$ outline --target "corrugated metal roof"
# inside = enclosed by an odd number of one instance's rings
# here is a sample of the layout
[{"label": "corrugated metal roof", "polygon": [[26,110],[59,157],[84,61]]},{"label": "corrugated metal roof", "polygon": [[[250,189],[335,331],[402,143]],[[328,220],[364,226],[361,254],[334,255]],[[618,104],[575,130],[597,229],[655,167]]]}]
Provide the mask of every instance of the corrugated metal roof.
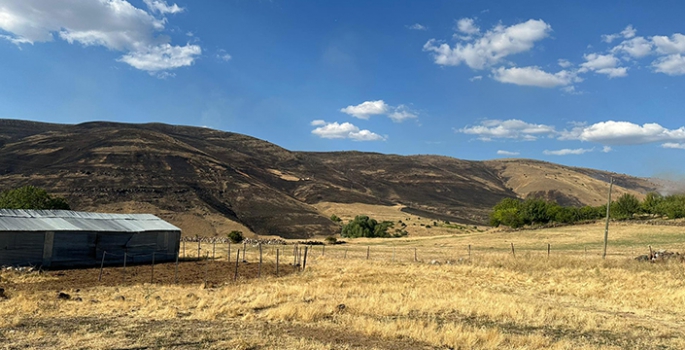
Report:
[{"label": "corrugated metal roof", "polygon": [[134,232],[157,231],[180,231],[179,228],[151,214],[117,214],[82,212],[62,210],[18,210],[0,209],[0,231],[78,231],[101,232]]}]

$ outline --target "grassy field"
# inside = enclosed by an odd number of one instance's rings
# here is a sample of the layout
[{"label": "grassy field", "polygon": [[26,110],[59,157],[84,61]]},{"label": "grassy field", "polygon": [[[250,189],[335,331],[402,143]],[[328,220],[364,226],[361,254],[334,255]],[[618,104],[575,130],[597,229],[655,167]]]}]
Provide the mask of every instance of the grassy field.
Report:
[{"label": "grassy field", "polygon": [[[55,287],[64,276],[53,274],[21,274],[7,271],[0,273],[0,283],[10,298],[0,300],[0,348],[161,349],[569,349],[685,349],[685,267],[681,262],[639,263],[632,258],[646,253],[648,244],[655,248],[685,252],[685,236],[679,227],[636,225],[611,225],[608,259],[601,260],[603,224],[588,225],[520,232],[475,232],[386,240],[353,240],[343,245],[311,248],[306,271],[277,277],[271,273],[216,283],[210,288],[203,287],[200,275],[194,284],[173,285],[168,282],[115,285],[93,282],[83,287],[69,286],[70,300],[58,300],[56,288],[38,288],[42,283]],[[280,247],[282,265],[292,263],[292,246]],[[274,249],[264,247],[264,261],[274,263]],[[254,272],[257,249],[248,250],[249,264]],[[219,269],[230,265],[209,262],[208,268]],[[515,258],[510,251],[512,241],[517,249]],[[89,272],[96,281],[97,268]],[[472,254],[469,260],[467,246],[472,245]],[[553,246],[548,259],[547,242]],[[37,288],[21,288],[30,284]]]}]

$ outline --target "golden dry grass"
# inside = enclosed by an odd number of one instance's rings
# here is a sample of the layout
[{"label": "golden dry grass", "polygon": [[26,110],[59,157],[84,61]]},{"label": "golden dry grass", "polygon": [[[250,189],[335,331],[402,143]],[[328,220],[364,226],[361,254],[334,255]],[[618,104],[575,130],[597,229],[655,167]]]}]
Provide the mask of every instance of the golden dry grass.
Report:
[{"label": "golden dry grass", "polygon": [[[684,240],[677,227],[612,225],[609,259],[602,261],[596,248],[586,256],[582,246],[601,244],[602,228],[600,224],[534,231],[477,233],[462,235],[395,240],[361,240],[334,247],[314,247],[304,273],[227,284],[214,289],[203,289],[198,286],[140,285],[129,287],[97,287],[68,292],[83,301],[58,301],[56,291],[20,292],[8,288],[9,300],[0,301],[0,348],[110,348],[313,349],[609,349],[685,349],[685,266],[680,263],[641,263],[632,259],[631,251],[644,252],[652,239],[661,248],[676,249]],[[0,273],[0,283],[39,283],[42,276]],[[557,246],[550,258],[546,258],[546,240]],[[466,255],[466,244],[473,244],[472,259],[458,260]],[[508,251],[511,240],[518,246],[515,259]],[[290,262],[292,247],[288,246],[281,262]],[[413,262],[413,248],[417,248],[419,262]],[[265,260],[274,258],[270,250],[265,249]],[[371,249],[371,260],[365,260],[367,246]],[[392,261],[393,242],[396,262]]]}]

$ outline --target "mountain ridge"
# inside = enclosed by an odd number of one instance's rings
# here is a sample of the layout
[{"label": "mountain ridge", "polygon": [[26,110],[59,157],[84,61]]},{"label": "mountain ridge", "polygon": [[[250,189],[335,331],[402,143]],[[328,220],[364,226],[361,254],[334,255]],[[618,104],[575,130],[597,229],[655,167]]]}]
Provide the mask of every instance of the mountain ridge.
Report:
[{"label": "mountain ridge", "polygon": [[[153,212],[179,225],[186,234],[213,235],[222,234],[233,228],[245,228],[257,234],[297,238],[335,234],[340,228],[312,205],[322,202],[357,203],[392,206],[398,204],[426,216],[473,224],[485,224],[490,207],[503,198],[537,196],[572,205],[598,205],[605,196],[608,178],[614,176],[617,195],[631,193],[640,196],[658,186],[646,179],[585,168],[575,168],[542,161],[522,159],[505,159],[482,161],[463,160],[439,155],[397,155],[354,151],[320,152],[291,151],[269,142],[245,135],[204,128],[157,123],[131,124],[111,122],[90,122],[74,125],[0,119],[0,185],[3,189],[32,184],[66,197],[76,210],[121,210]],[[193,216],[195,224],[184,227],[181,217]]]}]

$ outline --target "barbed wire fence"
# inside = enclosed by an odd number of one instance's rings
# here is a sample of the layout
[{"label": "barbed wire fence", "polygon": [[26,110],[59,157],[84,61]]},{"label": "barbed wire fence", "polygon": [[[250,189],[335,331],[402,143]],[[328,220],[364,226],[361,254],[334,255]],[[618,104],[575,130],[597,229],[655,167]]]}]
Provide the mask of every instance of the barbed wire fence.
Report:
[{"label": "barbed wire fence", "polygon": [[[224,274],[224,281],[238,281],[240,277],[251,278],[261,278],[267,276],[281,276],[287,267],[289,273],[300,271],[315,267],[321,262],[333,260],[362,260],[387,263],[459,264],[467,263],[476,258],[494,255],[524,258],[548,259],[554,256],[580,256],[586,259],[601,256],[601,247],[590,245],[570,249],[566,247],[555,252],[553,243],[546,242],[533,246],[529,243],[519,247],[511,241],[496,247],[471,244],[460,246],[455,245],[430,247],[426,246],[372,244],[365,245],[355,244],[285,244],[280,240],[274,240],[278,244],[247,243],[234,244],[230,242],[181,240],[178,254],[159,252],[148,254],[114,254],[103,251],[98,278],[99,283],[103,278],[104,267],[121,267],[121,281],[126,282],[130,273],[126,270],[150,264],[149,279],[150,283],[162,283],[179,284],[179,275],[185,272],[178,266],[185,264],[202,264],[203,273],[199,277],[206,286],[211,268],[214,276]],[[173,280],[155,278],[155,265],[161,262],[174,264]],[[609,256],[622,257],[644,252],[633,249],[629,251],[615,252]]]}]

